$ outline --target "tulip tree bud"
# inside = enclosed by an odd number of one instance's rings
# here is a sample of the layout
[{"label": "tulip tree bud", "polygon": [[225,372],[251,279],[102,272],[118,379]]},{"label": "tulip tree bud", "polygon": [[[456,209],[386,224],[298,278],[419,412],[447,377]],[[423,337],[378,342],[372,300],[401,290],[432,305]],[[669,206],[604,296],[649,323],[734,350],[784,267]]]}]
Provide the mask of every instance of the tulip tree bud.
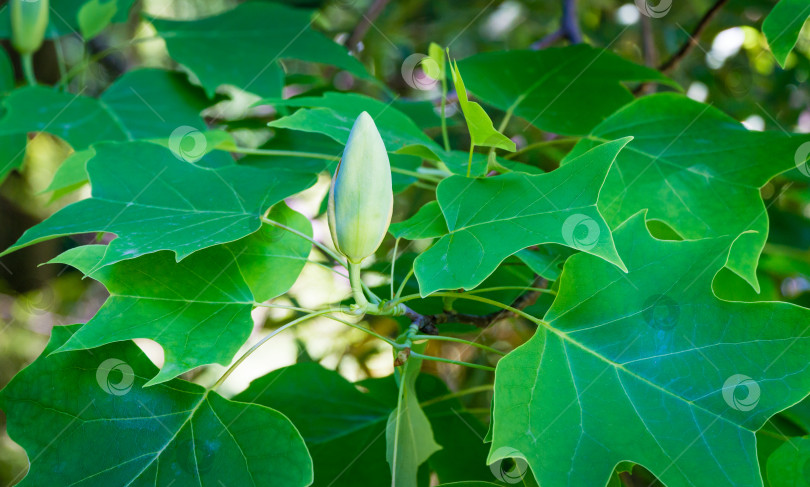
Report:
[{"label": "tulip tree bud", "polygon": [[10,11],[12,31],[12,43],[14,48],[21,54],[29,54],[38,50],[43,41],[45,32],[48,24],[49,4],[49,0],[11,0],[10,5]]},{"label": "tulip tree bud", "polygon": [[391,219],[393,207],[393,196],[390,164],[385,146],[373,120],[366,111],[359,115],[353,126],[332,182],[328,203],[328,220],[333,241],[338,251],[348,258],[349,262],[357,264],[375,252],[381,243],[387,231]]}]

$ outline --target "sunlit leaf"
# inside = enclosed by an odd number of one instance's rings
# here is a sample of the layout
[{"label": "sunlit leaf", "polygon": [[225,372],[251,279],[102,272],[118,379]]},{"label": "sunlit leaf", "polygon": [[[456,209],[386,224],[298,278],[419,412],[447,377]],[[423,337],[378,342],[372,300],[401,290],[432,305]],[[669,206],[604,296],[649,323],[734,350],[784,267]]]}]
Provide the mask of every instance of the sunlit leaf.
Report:
[{"label": "sunlit leaf", "polygon": [[213,363],[228,365],[239,348],[247,340],[253,325],[251,314],[253,297],[231,253],[221,248],[208,249],[177,263],[169,252],[160,252],[96,269],[105,252],[104,246],[90,245],[72,249],[50,262],[70,265],[103,284],[110,293],[110,297],[94,317],[61,346],[60,351],[80,350],[96,347],[113,342],[136,338],[148,338],[154,340],[164,348],[165,364],[158,375],[150,379],[149,385],[164,382],[198,366]]},{"label": "sunlit leaf", "polygon": [[622,139],[603,144],[582,155],[573,162],[547,174],[535,175],[513,173],[482,179],[473,179],[455,176],[443,180],[437,188],[437,198],[450,232],[417,258],[415,266],[421,294],[425,296],[440,289],[473,288],[479,284],[507,257],[529,246],[546,243],[556,243],[596,255],[620,267],[623,262],[616,252],[610,232],[596,205],[604,180],[616,157],[630,139]]},{"label": "sunlit leaf", "polygon": [[744,234],[735,242],[727,266],[757,289],[756,266],[768,234],[768,217],[759,189],[776,175],[796,167],[802,144],[810,141],[810,135],[749,131],[743,125],[716,109],[683,96],[669,93],[643,97],[613,115],[598,126],[571,151],[566,161],[605,141],[627,136],[635,137],[618,156],[599,197],[599,209],[613,228],[641,209],[648,209],[650,219],[663,221],[686,239]]},{"label": "sunlit leaf", "polygon": [[96,146],[96,155],[87,164],[94,197],[67,206],[40,224],[30,229],[4,254],[41,241],[64,235],[91,232],[109,232],[117,235],[108,248],[99,266],[162,250],[173,250],[179,261],[196,251],[218,244],[234,241],[259,230],[261,215],[273,204],[314,184],[314,175],[283,171],[267,171],[248,167],[228,166],[217,169],[202,168],[180,159],[170,150],[148,142],[102,143]]},{"label": "sunlit leaf", "polygon": [[810,13],[810,0],[780,0],[773,8],[762,23],[762,32],[764,33],[773,54],[780,66],[785,67],[788,56],[796,44],[803,26]]},{"label": "sunlit leaf", "polygon": [[641,212],[620,226],[614,234],[617,248],[628,266],[627,274],[601,259],[582,253],[569,258],[560,279],[559,295],[532,339],[498,362],[496,374],[493,441],[490,462],[506,456],[526,458],[541,486],[604,485],[617,463],[628,460],[646,467],[668,487],[753,486],[763,485],[756,459],[755,432],[773,415],[799,401],[810,392],[810,376],[805,358],[810,351],[810,310],[786,303],[746,303],[721,301],[712,294],[711,281],[722,266],[734,239],[730,237],[689,241],[657,241],[649,235]]}]

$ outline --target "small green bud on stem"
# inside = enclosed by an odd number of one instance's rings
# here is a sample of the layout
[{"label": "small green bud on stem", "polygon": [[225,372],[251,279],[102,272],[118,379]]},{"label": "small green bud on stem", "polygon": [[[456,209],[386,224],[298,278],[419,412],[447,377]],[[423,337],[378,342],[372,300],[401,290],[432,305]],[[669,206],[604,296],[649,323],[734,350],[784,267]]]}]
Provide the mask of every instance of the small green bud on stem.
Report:
[{"label": "small green bud on stem", "polygon": [[355,299],[358,306],[365,308],[368,304],[359,281],[360,277],[359,266],[363,260],[375,252],[384,238],[390,223],[393,207],[393,196],[390,164],[385,146],[373,120],[367,112],[362,112],[354,123],[341,159],[333,178],[328,201],[328,220],[331,234],[336,250],[347,258]]},{"label": "small green bud on stem", "polygon": [[43,41],[48,22],[49,12],[49,0],[11,0],[10,5],[10,11],[12,31],[12,43],[14,48],[21,54],[26,55],[31,54],[39,49]]}]

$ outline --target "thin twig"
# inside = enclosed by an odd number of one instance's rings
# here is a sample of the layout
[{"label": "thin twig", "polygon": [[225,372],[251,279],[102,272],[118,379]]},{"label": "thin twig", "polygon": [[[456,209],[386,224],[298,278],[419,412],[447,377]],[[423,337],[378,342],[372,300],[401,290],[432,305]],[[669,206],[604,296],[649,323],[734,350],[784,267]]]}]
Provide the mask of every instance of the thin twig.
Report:
[{"label": "thin twig", "polygon": [[[423,315],[415,311],[409,307],[405,306],[405,315],[413,323],[417,325],[420,332],[430,335],[439,335],[438,325],[446,323],[456,323],[469,324],[484,329],[488,327],[497,320],[504,318],[513,314],[512,312],[502,310],[485,315],[475,315],[450,311],[446,311],[442,313],[429,315]],[[542,289],[522,294],[512,303],[511,307],[518,310],[522,310],[534,303],[540,295],[547,284],[547,281],[539,276],[530,287]]]},{"label": "thin twig", "polygon": [[693,30],[689,35],[689,39],[683,44],[679,50],[666,61],[659,66],[658,70],[664,73],[668,72],[675,68],[680,62],[684,58],[688,55],[693,48],[698,44],[700,36],[717,13],[729,0],[717,0],[714,4],[704,15]]},{"label": "thin twig", "polygon": [[373,23],[379,16],[389,2],[389,0],[375,0],[368,9],[361,20],[358,24],[347,42],[346,46],[349,51],[356,52],[359,45],[362,41],[369,30]]},{"label": "thin twig", "polygon": [[562,39],[566,39],[573,44],[577,44],[581,43],[583,39],[577,16],[576,0],[563,0],[562,11],[562,16],[560,22],[560,28],[531,45],[531,49],[536,50],[540,50],[550,46]]}]

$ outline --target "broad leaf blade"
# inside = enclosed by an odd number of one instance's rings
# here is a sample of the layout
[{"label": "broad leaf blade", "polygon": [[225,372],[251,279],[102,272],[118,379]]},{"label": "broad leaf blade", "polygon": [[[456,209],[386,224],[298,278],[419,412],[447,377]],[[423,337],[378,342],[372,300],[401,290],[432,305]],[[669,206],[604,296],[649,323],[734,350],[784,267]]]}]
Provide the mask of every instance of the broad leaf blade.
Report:
[{"label": "broad leaf blade", "polygon": [[425,135],[409,117],[387,103],[359,94],[327,92],[323,97],[300,97],[288,99],[264,99],[259,104],[270,104],[276,106],[304,107],[289,116],[270,122],[268,126],[324,134],[342,144],[346,143],[354,121],[364,110],[371,115],[389,152],[403,151],[411,153],[420,151],[435,159],[442,150],[434,141]]},{"label": "broad leaf blade", "polygon": [[808,476],[810,472],[810,438],[806,437],[787,438],[784,444],[775,450],[767,460],[767,474],[770,487],[804,487],[810,484]]},{"label": "broad leaf blade", "polygon": [[148,385],[167,381],[198,366],[215,363],[228,365],[249,336],[253,326],[251,314],[254,299],[231,253],[220,247],[205,250],[177,263],[169,252],[160,252],[96,269],[105,252],[104,246],[90,245],[71,249],[50,262],[70,265],[105,285],[111,295],[95,316],[63,345],[59,351],[81,350],[134,338],[146,338],[154,340],[164,348],[165,362],[159,374],[151,379]]},{"label": "broad leaf blade", "polygon": [[[264,223],[260,230],[240,240],[227,244],[226,248],[231,252],[256,301],[263,302],[286,293],[296,281],[306,263],[312,247],[309,241],[282,228]],[[305,216],[289,208],[283,202],[274,206],[268,216],[269,219],[306,235],[312,238],[312,224]]]},{"label": "broad leaf blade", "polygon": [[217,244],[230,242],[255,232],[261,225],[260,219],[264,211],[277,202],[314,184],[315,175],[282,171],[266,171],[249,167],[231,166],[215,169],[201,168],[180,159],[170,150],[148,142],[98,144],[95,155],[87,164],[94,197],[70,205],[26,232],[15,245],[6,250],[4,254],[41,241],[64,235],[91,232],[109,232],[119,235],[110,245],[100,266],[162,250],[173,250],[179,260],[197,251]]},{"label": "broad leaf blade", "polygon": [[810,140],[809,135],[774,132],[753,132],[713,107],[699,103],[677,94],[659,94],[641,98],[622,109],[598,126],[571,151],[566,161],[605,141],[631,135],[635,138],[619,155],[605,182],[599,201],[599,209],[611,226],[616,226],[640,210],[648,208],[650,219],[663,221],[684,238],[693,239],[746,233],[736,242],[727,266],[757,289],[756,266],[768,234],[768,219],[759,189],[776,175],[795,167],[800,145]]},{"label": "broad leaf blade", "polygon": [[154,375],[156,368],[132,342],[118,343],[90,351],[51,354],[77,331],[78,325],[54,328],[51,342],[39,358],[11,381],[0,394],[0,406],[7,415],[9,435],[25,449],[31,461],[30,471],[19,486],[58,485],[130,485],[159,487],[213,485],[279,485],[303,487],[312,483],[312,465],[300,434],[285,416],[264,406],[232,402],[195,384],[179,380],[144,389],[145,376]]},{"label": "broad leaf blade", "polygon": [[[276,370],[252,382],[248,389],[236,396],[233,400],[261,404],[278,410],[288,416],[301,432],[313,458],[315,474],[314,487],[353,487],[357,485],[391,485],[391,474],[386,461],[386,446],[385,433],[388,417],[397,406],[397,388],[393,376],[350,383],[338,373],[315,363],[301,363]],[[457,399],[446,397],[450,392],[439,378],[426,374],[419,374],[416,385],[420,400],[430,402],[424,407],[437,441],[444,447],[429,459],[430,466],[436,471],[441,481],[472,479],[491,479],[491,473],[485,462],[487,450],[480,437],[486,430],[475,417],[465,411]]]},{"label": "broad leaf blade", "polygon": [[[84,151],[96,142],[144,139],[167,139],[175,135],[177,130],[186,130],[185,134],[205,129],[206,125],[199,114],[209,103],[200,90],[191,86],[180,73],[148,68],[130,71],[119,78],[97,99],[55,90],[40,86],[18,88],[2,101],[6,109],[0,122],[0,137],[14,139],[13,143],[4,143],[0,158],[0,181],[9,168],[21,165],[25,151],[25,137],[27,133],[45,132],[58,136],[69,144],[75,151]],[[60,189],[87,180],[78,164],[71,174],[57,175],[49,190]],[[205,156],[198,164],[211,167],[224,165],[230,157],[225,154]]]},{"label": "broad leaf blade", "polygon": [[578,158],[576,162],[547,174],[533,175],[514,173],[483,179],[472,179],[455,176],[443,180],[438,187],[437,196],[450,232],[417,258],[415,264],[422,297],[440,289],[475,288],[507,257],[529,246],[545,243],[556,243],[594,254],[621,267],[623,262],[616,252],[610,232],[596,205],[603,182],[616,156],[630,139],[622,139],[603,144]]},{"label": "broad leaf blade", "polygon": [[283,412],[299,427],[312,455],[314,466],[314,485],[320,487],[344,487],[356,485],[384,485],[390,483],[390,475],[385,460],[385,423],[392,408],[391,404],[379,401],[371,395],[363,392],[334,371],[326,369],[315,363],[301,363],[274,371],[252,382],[248,389],[236,396],[235,400],[261,404]]},{"label": "broad leaf blade", "polygon": [[585,134],[616,110],[633,99],[631,92],[621,82],[653,81],[677,86],[674,82],[656,70],[635,64],[605,50],[579,44],[572,46],[532,51],[502,51],[479,54],[459,61],[458,65],[465,75],[469,91],[484,102],[521,117],[539,129],[559,134],[574,135]]},{"label": "broad leaf blade", "polygon": [[[207,94],[212,97],[220,85],[233,85],[243,90],[265,96],[280,96],[284,81],[284,71],[278,62],[282,59],[295,59],[332,65],[344,69],[361,78],[371,78],[359,61],[349,55],[346,49],[311,28],[313,22],[311,12],[292,8],[273,2],[252,1],[240,4],[236,8],[218,15],[193,21],[178,21],[163,19],[152,19],[153,23],[159,35],[165,39],[168,50],[173,59],[186,67],[198,77]],[[248,46],[262,46],[254,50]]]},{"label": "broad leaf blade", "polygon": [[404,221],[396,223],[392,223],[389,228],[389,232],[396,238],[405,238],[409,240],[426,239],[431,238],[442,237],[448,233],[447,225],[438,202],[434,200],[425,204],[411,217]]},{"label": "broad leaf blade", "polygon": [[810,351],[809,310],[785,303],[743,303],[721,301],[711,293],[712,278],[722,267],[733,239],[728,237],[690,241],[658,241],[647,233],[643,214],[635,215],[614,232],[617,247],[627,263],[628,275],[592,255],[580,254],[570,257],[561,276],[559,294],[534,337],[499,362],[496,374],[493,443],[490,461],[497,460],[506,446],[525,456],[542,486],[603,485],[619,462],[626,460],[643,465],[669,487],[707,487],[719,485],[762,486],[753,435],[771,416],[804,398],[810,390],[810,381],[805,358]]},{"label": "broad leaf blade", "polygon": [[785,67],[788,56],[796,44],[803,26],[810,13],[810,0],[780,0],[774,7],[762,23],[762,31],[774,56],[781,67]]}]

